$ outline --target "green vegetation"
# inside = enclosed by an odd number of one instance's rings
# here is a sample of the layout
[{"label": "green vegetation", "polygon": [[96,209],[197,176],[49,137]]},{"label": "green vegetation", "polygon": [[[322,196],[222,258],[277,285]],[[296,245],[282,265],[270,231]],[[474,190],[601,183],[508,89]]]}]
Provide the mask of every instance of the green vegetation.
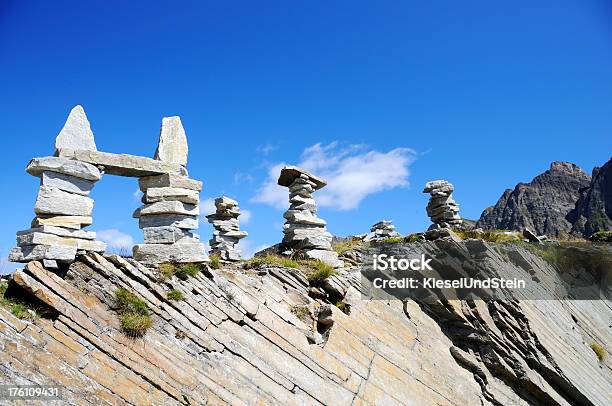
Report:
[{"label": "green vegetation", "polygon": [[387,238],[378,242],[380,244],[393,244],[402,243],[405,241],[404,237],[391,237]]},{"label": "green vegetation", "polygon": [[244,265],[246,269],[267,265],[279,266],[299,269],[305,272],[309,282],[314,285],[318,284],[336,272],[333,267],[319,260],[314,259],[300,260],[296,260],[276,255],[268,255],[264,257],[255,257],[244,262]]},{"label": "green vegetation", "polygon": [[176,289],[171,289],[171,290],[167,292],[166,297],[167,295],[167,299],[174,301],[180,301],[184,300],[184,295],[180,290]]},{"label": "green vegetation", "polygon": [[335,304],[335,305],[338,309],[342,311],[343,313],[348,314],[350,313],[350,304],[349,306],[346,302],[340,301]]},{"label": "green vegetation", "polygon": [[125,334],[131,337],[142,337],[152,325],[152,321],[150,317],[150,311],[146,303],[140,299],[133,293],[123,288],[115,290],[116,303],[120,317],[121,326]]},{"label": "green vegetation", "polygon": [[612,267],[612,255],[610,255],[610,250],[596,246],[589,242],[563,242],[556,244],[541,244],[537,245],[531,244],[525,244],[526,247],[536,254],[561,271],[575,270],[578,271],[583,270],[598,271],[602,274]]},{"label": "green vegetation", "polygon": [[481,232],[472,230],[465,230],[454,228],[453,230],[462,240],[469,239],[477,239],[489,242],[501,243],[516,242],[523,242],[523,237],[517,232],[513,232],[506,230],[486,230]]},{"label": "green vegetation", "polygon": [[174,263],[163,263],[158,266],[158,271],[161,280],[166,280],[170,278],[175,275],[182,279],[186,279],[189,277],[195,277],[202,269],[203,265],[198,263],[172,264]]},{"label": "green vegetation", "polygon": [[30,304],[16,298],[10,297],[7,294],[8,287],[8,283],[4,282],[0,282],[0,305],[5,308],[9,310],[14,316],[20,319],[27,320],[33,320],[41,316],[43,312],[37,309]]},{"label": "green vegetation", "polygon": [[308,323],[312,322],[312,320],[310,310],[308,306],[304,305],[296,305],[291,307],[291,312],[299,319],[303,322]]},{"label": "green vegetation", "polygon": [[217,254],[213,254],[209,256],[210,263],[209,264],[212,269],[219,269],[221,266],[220,256]]},{"label": "green vegetation", "polygon": [[593,350],[600,361],[603,361],[607,355],[607,351],[600,345],[596,343],[592,343],[589,347]]},{"label": "green vegetation", "polygon": [[334,251],[340,255],[345,253],[345,252],[353,250],[360,245],[361,241],[357,239],[352,239],[347,241],[336,244],[332,247]]},{"label": "green vegetation", "polygon": [[589,238],[591,241],[598,242],[612,242],[612,231],[598,231],[590,236]]},{"label": "green vegetation", "polygon": [[423,236],[419,234],[414,233],[409,235],[405,238],[406,242],[410,243],[421,242],[425,240]]}]

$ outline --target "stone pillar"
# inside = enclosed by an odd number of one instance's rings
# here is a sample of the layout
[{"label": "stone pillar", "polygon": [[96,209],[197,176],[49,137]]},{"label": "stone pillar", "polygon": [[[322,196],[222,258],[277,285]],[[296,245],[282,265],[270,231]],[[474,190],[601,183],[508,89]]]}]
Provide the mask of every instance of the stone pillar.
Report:
[{"label": "stone pillar", "polygon": [[446,228],[459,226],[463,223],[459,214],[459,206],[452,197],[452,193],[454,190],[454,186],[446,180],[435,180],[427,183],[424,188],[423,193],[430,193],[430,199],[427,208],[427,213],[433,224],[429,229]]},{"label": "stone pillar", "polygon": [[288,255],[298,253],[306,258],[313,259],[318,259],[335,267],[343,266],[342,261],[338,260],[338,254],[331,249],[332,236],[326,229],[326,224],[325,220],[318,218],[316,214],[317,210],[316,203],[312,196],[313,192],[322,188],[327,184],[324,180],[300,168],[292,166],[286,166],[281,171],[278,181],[279,185],[288,187],[290,193],[289,198],[290,206],[283,216],[286,220],[283,229],[284,237],[282,241],[283,254]]},{"label": "stone pillar", "polygon": [[[133,249],[134,259],[144,264],[154,266],[164,262],[183,263],[204,262],[208,260],[204,246],[195,232],[199,227],[199,193],[202,189],[202,182],[176,174],[163,174],[139,178],[139,189],[144,193],[141,207],[135,211],[134,217],[139,219],[139,226],[144,232],[144,244],[136,245]],[[159,143],[155,155],[155,159],[170,164],[186,165],[188,149],[185,133],[179,117],[167,117],[162,120]]]},{"label": "stone pillar", "polygon": [[[93,200],[88,196],[93,188],[95,182],[101,179],[102,174],[96,166],[86,163],[59,157],[33,158],[25,170],[30,174],[41,179],[34,211],[36,215],[29,229],[17,232],[17,246],[10,252],[9,260],[15,262],[28,262],[34,260],[43,261],[46,268],[57,268],[58,263],[68,263],[74,261],[76,254],[90,251],[103,252],[107,248],[104,243],[95,240],[96,232],[81,230],[92,223]],[[88,120],[82,107],[77,105],[71,112],[63,128],[57,137],[55,145],[56,152],[61,148],[70,148],[84,150],[96,150],[95,144]]]},{"label": "stone pillar", "polygon": [[211,249],[209,254],[214,255],[219,255],[220,259],[228,261],[237,261],[241,259],[240,251],[236,247],[240,239],[246,237],[248,233],[239,229],[239,222],[240,210],[236,201],[227,197],[223,196],[215,199],[216,212],[207,216],[208,222],[212,224],[214,228],[213,237],[209,242]]},{"label": "stone pillar", "polygon": [[400,237],[400,235],[396,230],[395,232],[395,227],[392,223],[392,221],[386,220],[382,220],[375,224],[371,227],[370,232],[363,240],[367,242],[372,241],[379,241],[387,239],[387,238]]}]

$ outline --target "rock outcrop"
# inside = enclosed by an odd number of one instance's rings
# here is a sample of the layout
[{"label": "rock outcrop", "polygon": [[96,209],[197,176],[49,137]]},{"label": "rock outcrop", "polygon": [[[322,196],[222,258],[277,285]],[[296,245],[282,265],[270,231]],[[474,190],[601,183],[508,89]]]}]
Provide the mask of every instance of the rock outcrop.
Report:
[{"label": "rock outcrop", "polygon": [[426,209],[429,216],[435,228],[443,228],[456,227],[461,225],[462,221],[459,215],[459,206],[452,197],[452,193],[455,187],[449,182],[445,180],[435,180],[427,183],[424,188],[423,193],[430,193],[430,199]]},{"label": "rock outcrop", "polygon": [[[61,278],[33,261],[11,276],[11,288],[47,306],[46,316],[29,321],[21,320],[0,306],[0,384],[30,384],[61,385],[63,401],[68,404],[195,404],[229,404],[418,405],[610,405],[612,372],[608,358],[600,361],[589,346],[593,343],[612,343],[610,302],[605,300],[581,301],[462,301],[362,300],[342,273],[336,277],[350,307],[350,315],[321,299],[312,299],[307,279],[299,270],[267,265],[250,272],[231,266],[204,272],[186,280],[175,277],[161,281],[158,274],[133,259],[92,253],[80,257]],[[521,246],[496,246],[480,241],[453,242],[442,241],[391,245],[414,256],[424,252],[462,269],[472,267],[548,280],[555,272],[544,260]],[[114,293],[118,288],[128,289],[149,306],[153,325],[141,339],[123,334]],[[180,291],[185,299],[176,302],[167,298],[171,289]]]},{"label": "rock outcrop", "polygon": [[240,211],[237,201],[224,196],[215,199],[214,203],[216,210],[213,214],[207,215],[208,222],[212,224],[214,228],[213,237],[209,242],[211,249],[209,253],[212,255],[218,255],[220,259],[227,261],[236,261],[241,259],[241,254],[236,246],[239,242],[239,240],[246,237],[248,233],[240,230],[238,217],[240,216]]},{"label": "rock outcrop", "polygon": [[599,231],[608,231],[612,230],[612,158],[600,168],[595,168],[592,173],[591,182],[589,186],[580,190],[580,195],[574,209],[566,217],[568,221],[572,223],[571,235],[580,236],[587,238]]},{"label": "rock outcrop", "polygon": [[292,166],[287,166],[282,169],[278,180],[278,184],[289,188],[289,196],[290,208],[283,214],[286,221],[283,228],[284,237],[282,241],[282,251],[290,255],[297,251],[306,258],[313,259],[318,259],[335,267],[343,266],[337,255],[331,248],[332,235],[326,229],[326,221],[317,217],[317,205],[311,193],[324,187],[327,183],[322,179],[300,168]]},{"label": "rock outcrop", "polygon": [[496,229],[521,230],[528,228],[539,235],[546,235],[554,237],[568,237],[573,226],[566,216],[574,209],[580,195],[580,190],[589,186],[591,177],[575,164],[564,162],[554,162],[547,171],[536,177],[529,183],[519,183],[513,190],[509,189],[504,192],[496,205],[485,209],[475,227],[486,229]]}]

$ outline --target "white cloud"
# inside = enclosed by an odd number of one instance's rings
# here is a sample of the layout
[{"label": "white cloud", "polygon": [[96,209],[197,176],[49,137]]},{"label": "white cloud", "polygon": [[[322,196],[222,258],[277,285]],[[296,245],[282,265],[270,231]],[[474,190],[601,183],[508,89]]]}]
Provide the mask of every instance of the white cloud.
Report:
[{"label": "white cloud", "polygon": [[[326,145],[319,143],[305,149],[298,165],[303,168],[327,180],[328,185],[315,194],[318,205],[325,207],[330,207],[340,210],[350,210],[358,207],[361,201],[368,195],[399,187],[404,187],[408,185],[409,167],[417,155],[413,150],[406,148],[398,148],[385,152],[370,150],[364,145],[351,145],[341,148],[336,141]],[[285,164],[280,162],[269,169],[268,177],[252,201],[267,204],[279,209],[285,209],[288,205],[288,193],[286,188],[277,185],[277,181],[280,171]]]},{"label": "white cloud", "polygon": [[241,251],[242,258],[247,259],[252,258],[254,254],[272,245],[273,244],[261,244],[253,247],[253,241],[248,239],[241,239],[236,247]]},{"label": "white cloud", "polygon": [[214,202],[214,198],[208,198],[200,202],[200,211],[203,216],[215,213],[216,209]]},{"label": "white cloud", "polygon": [[134,240],[132,236],[128,234],[124,233],[117,229],[109,229],[107,230],[102,230],[97,232],[97,239],[106,243],[109,248],[113,248],[119,250],[131,250],[134,245]]},{"label": "white cloud", "polygon": [[250,210],[244,209],[240,209],[241,213],[239,217],[239,219],[240,223],[244,225],[249,223],[252,216],[252,212]]},{"label": "white cloud", "polygon": [[239,172],[234,174],[234,183],[238,185],[245,183],[250,184],[251,184],[255,181],[254,177],[251,174]]},{"label": "white cloud", "polygon": [[132,200],[135,202],[140,202],[142,198],[143,194],[140,190],[141,189],[136,189],[132,194]]},{"label": "white cloud", "polygon": [[263,155],[269,155],[269,154],[279,148],[277,147],[279,146],[270,143],[266,143],[266,144],[258,146],[256,150],[257,150],[257,152]]}]

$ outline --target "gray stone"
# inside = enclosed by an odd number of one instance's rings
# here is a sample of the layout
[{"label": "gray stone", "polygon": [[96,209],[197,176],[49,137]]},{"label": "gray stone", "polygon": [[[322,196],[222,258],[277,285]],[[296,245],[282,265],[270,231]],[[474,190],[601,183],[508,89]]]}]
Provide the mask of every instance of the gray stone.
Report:
[{"label": "gray stone", "polygon": [[82,106],[76,105],[70,112],[64,126],[56,138],[55,145],[56,152],[62,148],[69,148],[77,150],[97,150],[93,133],[91,130],[89,122]]},{"label": "gray stone", "polygon": [[306,176],[308,180],[315,184],[314,189],[315,191],[323,187],[327,184],[325,180],[312,174],[301,168],[293,166],[286,166],[281,169],[281,172],[278,181],[278,185],[283,186],[289,187],[294,181],[302,175]]},{"label": "gray stone", "polygon": [[194,238],[194,234],[188,231],[175,227],[150,227],[143,229],[145,243],[150,244],[172,244],[177,242],[182,239],[187,238]]},{"label": "gray stone", "polygon": [[147,189],[144,197],[145,203],[152,203],[167,200],[174,200],[190,204],[199,204],[199,194],[197,191],[183,188],[165,187],[153,188]]},{"label": "gray stone", "polygon": [[194,216],[199,216],[199,206],[197,205],[186,204],[178,201],[160,201],[158,202],[144,205],[140,209],[140,216],[148,215],[165,214],[178,214]]},{"label": "gray stone", "polygon": [[53,260],[64,263],[65,262],[73,262],[78,251],[76,247],[37,245],[32,245],[30,246],[16,247],[12,249],[9,255],[9,261],[14,262],[23,262],[38,261],[46,259]]},{"label": "gray stone", "polygon": [[94,185],[94,181],[92,181],[76,177],[55,172],[46,171],[42,173],[41,181],[41,185],[57,188],[68,192],[86,196],[89,195]]},{"label": "gray stone", "polygon": [[166,226],[179,228],[182,229],[197,229],[199,226],[199,222],[197,217],[184,215],[167,214],[165,215],[144,215],[139,218],[139,226],[141,229],[153,227],[162,227]]},{"label": "gray stone", "polygon": [[164,117],[162,120],[162,125],[157,149],[155,155],[155,159],[166,162],[183,165],[184,167],[187,163],[188,153],[188,147],[186,135],[179,116],[174,116],[172,117]]},{"label": "gray stone", "polygon": [[183,263],[204,262],[208,259],[205,253],[204,245],[200,243],[186,243],[184,244],[179,242],[174,244],[142,244],[134,246],[133,253],[134,259],[146,265],[155,265],[168,262],[179,263]]},{"label": "gray stone", "polygon": [[73,229],[78,230],[83,226],[87,226],[92,224],[93,220],[92,216],[86,216],[44,215],[40,214],[33,220],[31,226],[35,228],[38,227],[47,225]]},{"label": "gray stone", "polygon": [[92,181],[97,181],[102,177],[101,173],[97,167],[88,163],[76,161],[62,157],[43,157],[32,159],[25,170],[30,174],[38,177],[42,176],[43,172],[54,172]]},{"label": "gray stone", "polygon": [[88,240],[83,239],[57,236],[58,235],[49,234],[38,232],[33,232],[25,234],[19,234],[16,239],[19,246],[32,245],[43,245],[67,247],[75,247],[79,250],[99,252],[104,252],[106,249],[106,244],[100,241]]},{"label": "gray stone", "polygon": [[220,259],[227,261],[235,261],[241,259],[240,252],[235,248],[239,241],[249,234],[239,230],[239,223],[238,218],[241,214],[238,206],[238,202],[225,196],[215,199],[216,212],[205,217],[214,226],[213,237],[209,242],[211,248],[210,254],[218,255]]},{"label": "gray stone", "polygon": [[76,216],[91,216],[93,208],[94,202],[91,198],[66,192],[59,189],[45,186],[41,186],[38,195],[35,206],[35,213],[40,214],[75,215]]},{"label": "gray stone", "polygon": [[41,225],[41,226],[28,229],[29,230],[17,231],[17,236],[21,235],[30,234],[35,232],[42,233],[51,234],[64,237],[77,238],[90,240],[94,240],[96,237],[96,233],[92,231],[78,230],[73,230],[51,225]]},{"label": "gray stone", "polygon": [[163,175],[141,177],[139,180],[139,186],[141,191],[144,192],[151,188],[157,188],[168,187],[188,189],[198,191],[198,192],[202,190],[202,182],[197,180],[191,179],[187,177],[174,174],[161,174]]},{"label": "gray stone", "polygon": [[57,269],[58,267],[57,261],[55,260],[43,259],[43,266],[47,269]]},{"label": "gray stone", "polygon": [[285,212],[284,217],[291,223],[306,224],[311,225],[324,226],[326,225],[326,221],[315,216],[308,211],[299,211],[289,210]]},{"label": "gray stone", "polygon": [[542,242],[541,238],[539,237],[529,229],[527,228],[526,227],[523,231],[523,236],[530,242],[538,243]]},{"label": "gray stone", "polygon": [[185,176],[187,175],[187,171],[182,165],[156,160],[149,158],[125,154],[117,154],[93,151],[77,150],[63,148],[59,150],[59,157],[68,158],[103,167],[106,173],[118,176],[137,177],[141,177],[166,174],[175,174]]}]

